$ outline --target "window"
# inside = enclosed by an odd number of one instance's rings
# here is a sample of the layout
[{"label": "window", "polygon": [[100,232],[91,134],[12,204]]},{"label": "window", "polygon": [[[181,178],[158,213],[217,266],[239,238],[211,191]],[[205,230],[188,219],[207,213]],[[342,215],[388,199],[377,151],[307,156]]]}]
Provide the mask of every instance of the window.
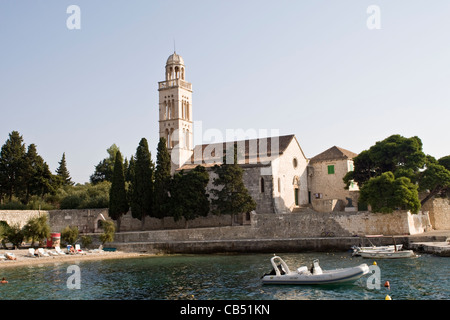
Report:
[{"label": "window", "polygon": [[297,158],[293,158],[293,167],[296,168],[297,168],[298,164]]},{"label": "window", "polygon": [[278,178],[278,193],[281,193],[281,180],[282,179]]},{"label": "window", "polygon": [[298,206],[299,204],[299,199],[298,194],[299,190],[298,188],[294,188],[294,193],[295,205]]},{"label": "window", "polygon": [[328,165],[328,174],[334,174],[335,172],[335,170],[334,165]]},{"label": "window", "polygon": [[264,180],[261,176],[260,183],[260,192],[263,193],[264,193]]}]

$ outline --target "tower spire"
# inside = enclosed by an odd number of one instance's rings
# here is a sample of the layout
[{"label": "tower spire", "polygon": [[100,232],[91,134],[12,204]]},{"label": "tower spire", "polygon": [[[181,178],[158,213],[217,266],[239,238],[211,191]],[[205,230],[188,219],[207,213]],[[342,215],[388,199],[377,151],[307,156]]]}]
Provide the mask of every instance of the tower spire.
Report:
[{"label": "tower spire", "polygon": [[174,53],[176,53],[176,47],[175,38],[173,39],[174,47]]}]

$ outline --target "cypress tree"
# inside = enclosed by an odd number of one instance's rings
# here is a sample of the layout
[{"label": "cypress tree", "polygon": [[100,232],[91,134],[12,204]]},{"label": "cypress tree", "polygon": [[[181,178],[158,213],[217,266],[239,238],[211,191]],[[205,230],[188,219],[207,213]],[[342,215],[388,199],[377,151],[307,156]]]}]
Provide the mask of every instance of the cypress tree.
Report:
[{"label": "cypress tree", "polygon": [[152,216],[153,202],[153,193],[154,183],[153,179],[154,173],[154,165],[151,159],[151,155],[149,151],[147,140],[142,137],[136,152],[134,164],[134,175],[132,183],[131,212],[133,217],[141,220],[143,229],[145,222],[145,216]]},{"label": "cypress tree", "polygon": [[168,195],[171,176],[170,169],[171,171],[171,162],[170,155],[167,149],[166,140],[163,136],[159,141],[157,148],[156,166],[155,173],[154,203],[154,216],[160,218],[168,215],[170,197]]},{"label": "cypress tree", "polygon": [[65,153],[63,153],[61,161],[59,162],[59,166],[56,171],[56,175],[60,177],[63,185],[74,185],[74,184],[71,180],[70,174],[67,168],[65,156]]},{"label": "cypress tree", "polygon": [[128,212],[129,208],[125,186],[124,170],[123,168],[122,157],[120,151],[117,151],[115,158],[115,161],[113,174],[111,187],[109,197],[109,215],[112,219],[117,221],[118,230],[120,230],[121,217]]}]

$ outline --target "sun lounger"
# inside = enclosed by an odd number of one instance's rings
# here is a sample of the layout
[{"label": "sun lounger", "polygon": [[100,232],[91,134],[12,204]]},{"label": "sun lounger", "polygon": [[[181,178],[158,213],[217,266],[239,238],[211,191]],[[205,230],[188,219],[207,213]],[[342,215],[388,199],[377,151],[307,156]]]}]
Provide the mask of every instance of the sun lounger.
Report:
[{"label": "sun lounger", "polygon": [[13,253],[5,253],[6,258],[9,260],[15,260],[17,259]]},{"label": "sun lounger", "polygon": [[0,255],[0,260],[6,260],[7,259],[5,255],[1,254]]},{"label": "sun lounger", "polygon": [[59,256],[59,255],[56,251],[52,251],[50,250],[48,251],[47,251],[50,256]]},{"label": "sun lounger", "polygon": [[49,254],[45,252],[43,248],[39,248],[38,251],[39,256],[43,256],[48,257],[49,255]]},{"label": "sun lounger", "polygon": [[37,258],[36,253],[36,252],[34,248],[29,248],[28,250],[28,254],[27,256],[35,258],[36,256]]},{"label": "sun lounger", "polygon": [[61,250],[59,246],[56,246],[55,249],[56,253],[58,253],[60,255],[64,255],[67,253],[65,253]]},{"label": "sun lounger", "polygon": [[81,254],[85,254],[87,253],[82,250],[81,249],[79,244],[75,244],[75,249],[76,253]]},{"label": "sun lounger", "polygon": [[100,244],[99,248],[95,249],[92,249],[87,252],[91,253],[99,253],[103,252],[103,246],[101,245]]}]

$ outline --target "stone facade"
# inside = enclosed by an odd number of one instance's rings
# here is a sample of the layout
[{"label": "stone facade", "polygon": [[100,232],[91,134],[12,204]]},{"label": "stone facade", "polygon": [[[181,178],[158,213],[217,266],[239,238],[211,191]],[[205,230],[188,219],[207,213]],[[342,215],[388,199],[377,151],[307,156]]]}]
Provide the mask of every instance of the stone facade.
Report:
[{"label": "stone facade", "polygon": [[356,154],[347,150],[335,146],[312,158],[309,163],[308,172],[308,185],[310,198],[313,209],[320,212],[343,211],[357,211],[357,203],[359,196],[359,188],[354,182],[347,191],[342,178],[350,171],[353,171],[353,158]]},{"label": "stone facade", "polygon": [[439,230],[450,230],[450,198],[434,198],[434,199],[427,201],[422,208],[423,211],[429,211],[430,221],[434,229]]}]

